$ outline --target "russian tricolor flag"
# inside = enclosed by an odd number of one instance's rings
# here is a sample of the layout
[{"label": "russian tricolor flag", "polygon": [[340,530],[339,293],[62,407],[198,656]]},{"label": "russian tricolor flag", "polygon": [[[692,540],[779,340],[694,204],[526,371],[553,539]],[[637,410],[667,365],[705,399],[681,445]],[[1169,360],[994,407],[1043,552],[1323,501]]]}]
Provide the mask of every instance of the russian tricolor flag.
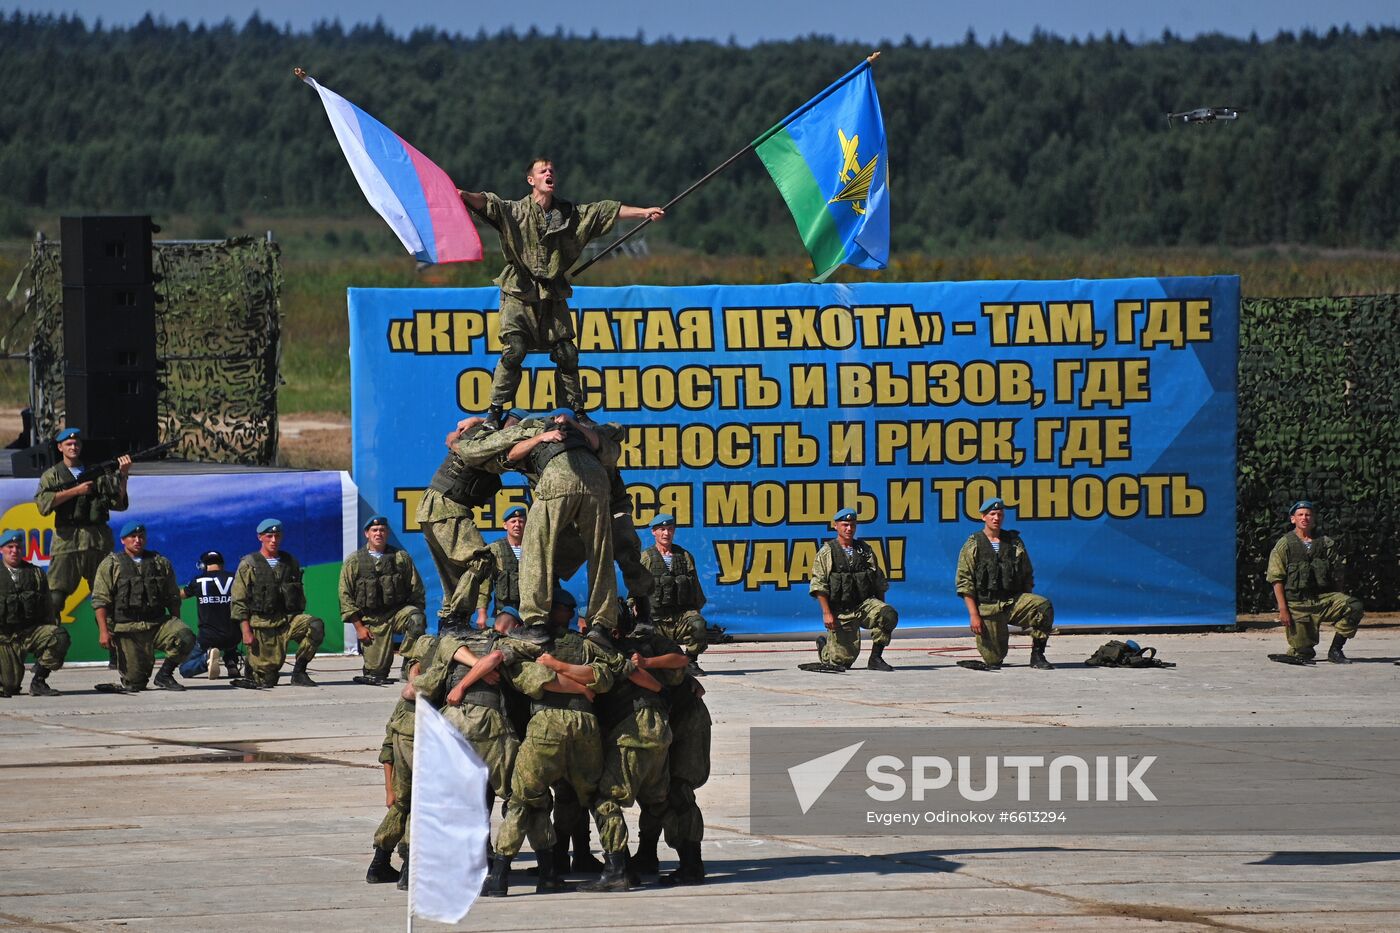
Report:
[{"label": "russian tricolor flag", "polygon": [[482,260],[482,246],[476,230],[452,180],[437,165],[379,121],[306,75],[300,75],[320,96],[338,140],[360,186],[372,206],[392,228],[407,250],[423,263],[441,263]]}]

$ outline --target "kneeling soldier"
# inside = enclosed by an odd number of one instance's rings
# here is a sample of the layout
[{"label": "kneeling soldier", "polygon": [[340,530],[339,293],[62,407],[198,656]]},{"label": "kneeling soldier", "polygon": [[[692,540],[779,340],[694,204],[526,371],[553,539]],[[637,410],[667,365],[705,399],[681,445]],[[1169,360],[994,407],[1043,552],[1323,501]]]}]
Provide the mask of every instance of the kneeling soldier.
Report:
[{"label": "kneeling soldier", "polygon": [[185,690],[173,675],[177,665],[187,657],[195,642],[194,632],[178,617],[181,605],[180,589],[173,566],[162,554],[146,549],[146,528],[141,522],[127,522],[120,531],[123,550],[107,556],[96,569],[92,599],[99,630],[99,643],[104,649],[115,646],[121,682],[96,685],[102,692],[129,693],[144,690],[151,675],[157,649],[167,654],[153,682],[158,689]]},{"label": "kneeling soldier", "polygon": [[305,613],[306,599],[300,565],[292,554],[280,548],[284,528],[278,519],[262,520],[257,529],[261,549],[244,557],[238,566],[232,589],[232,614],[242,627],[244,644],[249,647],[248,665],[251,676],[231,681],[232,685],[248,689],[270,688],[276,685],[291,640],[298,643],[295,665],[290,680],[291,685],[315,687],[306,669],[324,639],[324,624],[321,619]]},{"label": "kneeling soldier", "polygon": [[1281,620],[1285,626],[1289,651],[1282,655],[1269,655],[1271,659],[1293,664],[1306,663],[1314,658],[1322,624],[1334,625],[1334,637],[1328,651],[1328,660],[1335,663],[1350,663],[1342,651],[1346,641],[1355,635],[1363,615],[1362,602],[1345,593],[1345,565],[1336,541],[1325,535],[1314,535],[1315,519],[1313,503],[1299,500],[1290,508],[1290,519],[1295,529],[1278,540],[1269,557],[1266,579],[1272,586]]},{"label": "kneeling soldier", "polygon": [[24,533],[18,530],[10,530],[0,537],[0,551],[5,567],[0,573],[0,696],[9,697],[20,692],[25,655],[31,652],[35,658],[29,692],[33,696],[56,696],[59,692],[47,684],[47,674],[62,667],[71,638],[54,615],[45,574],[43,570],[24,559]]},{"label": "kneeling soldier", "polygon": [[381,685],[387,682],[393,656],[393,634],[403,635],[402,653],[406,660],[414,640],[426,631],[424,584],[408,552],[388,544],[388,519],[383,516],[372,516],[364,526],[367,546],[358,550],[343,562],[340,578],[339,597],[343,621],[351,623],[361,644],[364,658],[362,675],[352,678],[355,683]]},{"label": "kneeling soldier", "polygon": [[808,590],[821,606],[823,623],[829,634],[817,639],[820,662],[800,665],[801,669],[827,672],[844,671],[854,663],[860,652],[860,628],[869,628],[872,634],[867,668],[886,672],[894,670],[883,658],[883,650],[889,644],[898,620],[897,611],[881,600],[888,588],[888,580],[869,545],[856,539],[857,519],[854,510],[842,509],[833,516],[832,523],[837,535],[836,540],[826,542],[814,558]]},{"label": "kneeling soldier", "polygon": [[699,611],[706,603],[695,561],[691,553],[674,542],[676,522],[673,516],[661,512],[654,517],[651,528],[656,544],[641,555],[642,566],[652,575],[651,610],[656,631],[680,645],[687,657],[689,674],[703,676],[697,657],[707,649],[707,623]]},{"label": "kneeling soldier", "polygon": [[981,661],[967,660],[958,662],[959,666],[980,670],[999,669],[1009,649],[1009,625],[1030,629],[1032,638],[1031,667],[1043,670],[1054,669],[1044,656],[1055,613],[1049,600],[1033,593],[1034,575],[1030,558],[1018,532],[1003,528],[1004,504],[1001,498],[992,498],[981,505],[984,528],[972,534],[960,552],[955,581],[957,594],[964,599]]}]

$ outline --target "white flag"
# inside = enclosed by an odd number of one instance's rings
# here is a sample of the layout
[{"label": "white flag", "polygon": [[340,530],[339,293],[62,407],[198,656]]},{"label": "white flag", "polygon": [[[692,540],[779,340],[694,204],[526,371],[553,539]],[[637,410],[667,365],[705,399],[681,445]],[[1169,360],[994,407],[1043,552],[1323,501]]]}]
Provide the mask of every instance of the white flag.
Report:
[{"label": "white flag", "polygon": [[465,917],[477,897],[487,871],[486,849],[490,830],[490,816],[487,804],[489,770],[465,739],[428,702],[416,703],[410,822],[409,914],[444,923],[456,923]]}]

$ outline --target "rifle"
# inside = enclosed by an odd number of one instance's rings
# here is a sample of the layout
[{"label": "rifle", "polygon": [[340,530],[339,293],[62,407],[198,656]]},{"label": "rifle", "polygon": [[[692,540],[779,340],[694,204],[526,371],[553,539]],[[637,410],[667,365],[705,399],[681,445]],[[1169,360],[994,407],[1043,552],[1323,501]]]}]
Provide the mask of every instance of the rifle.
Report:
[{"label": "rifle", "polygon": [[[82,475],[55,488],[53,492],[61,492],[118,471],[118,460],[114,458],[100,462],[85,469]],[[177,441],[169,441],[129,455],[133,463],[159,459],[167,452],[176,446]]]}]

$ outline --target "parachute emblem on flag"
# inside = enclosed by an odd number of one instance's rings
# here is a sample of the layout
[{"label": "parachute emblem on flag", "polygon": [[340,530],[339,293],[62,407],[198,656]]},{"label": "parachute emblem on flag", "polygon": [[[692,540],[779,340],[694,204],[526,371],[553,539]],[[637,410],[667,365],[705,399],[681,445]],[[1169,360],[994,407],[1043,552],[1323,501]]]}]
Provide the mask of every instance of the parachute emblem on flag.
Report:
[{"label": "parachute emblem on flag", "polygon": [[837,132],[843,155],[843,166],[837,177],[841,186],[827,203],[848,202],[856,214],[863,216],[866,212],[864,203],[868,198],[870,189],[878,162],[879,154],[874,155],[864,166],[860,165],[858,152],[859,134],[854,134],[848,139],[842,129],[838,128]]}]

